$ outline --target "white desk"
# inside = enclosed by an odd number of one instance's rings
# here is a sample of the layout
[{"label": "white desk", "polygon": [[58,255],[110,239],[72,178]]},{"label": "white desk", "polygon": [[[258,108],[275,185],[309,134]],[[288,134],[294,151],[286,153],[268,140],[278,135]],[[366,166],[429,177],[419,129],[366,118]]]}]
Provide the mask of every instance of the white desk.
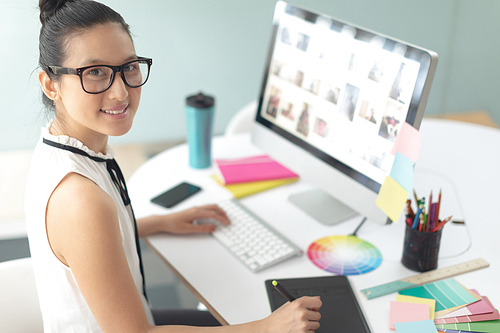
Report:
[{"label": "white desk", "polygon": [[[488,268],[464,274],[455,278],[465,286],[476,289],[488,297],[496,307],[500,307],[500,259],[498,206],[500,202],[500,131],[476,125],[449,121],[424,119],[421,127],[422,145],[415,176],[415,188],[419,196],[428,196],[430,189],[443,189],[441,216],[453,214],[455,218],[465,218],[468,227],[449,224],[444,228],[438,269],[478,258],[484,258],[492,265]],[[257,273],[251,273],[209,235],[174,236],[170,235],[157,235],[147,238],[150,244],[218,318],[230,324],[235,324],[263,318],[271,313],[264,284],[265,279],[329,275],[309,262],[306,254]],[[213,169],[195,170],[188,167],[188,153],[186,144],[164,151],[140,167],[131,178],[128,187],[137,217],[169,212],[149,202],[151,198],[183,180],[200,185],[203,191],[179,205],[175,210],[212,202],[231,196],[209,178]],[[381,266],[367,274],[348,277],[373,332],[395,332],[389,330],[389,307],[396,294],[368,300],[359,292],[363,289],[418,274],[405,268],[400,262],[403,242],[404,222],[382,227],[368,220],[356,235],[378,247],[384,257]],[[301,181],[242,199],[242,203],[273,225],[306,251],[309,245],[318,238],[330,235],[352,233],[361,219],[360,215],[333,227],[322,226],[287,201],[288,195],[312,188],[309,184]],[[249,141],[249,134],[230,138],[220,137],[213,140],[213,157],[220,158],[246,156],[260,153]],[[469,244],[468,229],[472,240],[471,248],[463,254]]]}]

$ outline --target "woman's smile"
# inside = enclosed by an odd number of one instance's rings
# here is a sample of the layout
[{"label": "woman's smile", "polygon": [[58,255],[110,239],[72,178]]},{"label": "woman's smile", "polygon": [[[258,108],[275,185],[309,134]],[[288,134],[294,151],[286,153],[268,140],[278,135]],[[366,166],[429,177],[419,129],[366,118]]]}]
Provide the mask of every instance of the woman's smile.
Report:
[{"label": "woman's smile", "polygon": [[127,111],[128,109],[129,104],[123,104],[112,107],[99,110],[101,111],[108,114],[112,114],[114,115],[121,114]]}]

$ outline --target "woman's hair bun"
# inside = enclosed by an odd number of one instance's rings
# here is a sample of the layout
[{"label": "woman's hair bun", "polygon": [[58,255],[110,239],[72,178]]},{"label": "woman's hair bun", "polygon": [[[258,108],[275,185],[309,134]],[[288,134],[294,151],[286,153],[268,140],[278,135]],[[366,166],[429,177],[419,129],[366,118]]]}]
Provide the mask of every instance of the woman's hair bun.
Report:
[{"label": "woman's hair bun", "polygon": [[65,3],[70,1],[72,0],[40,0],[39,2],[40,14],[40,20],[43,25],[58,9],[59,9],[64,6]]}]

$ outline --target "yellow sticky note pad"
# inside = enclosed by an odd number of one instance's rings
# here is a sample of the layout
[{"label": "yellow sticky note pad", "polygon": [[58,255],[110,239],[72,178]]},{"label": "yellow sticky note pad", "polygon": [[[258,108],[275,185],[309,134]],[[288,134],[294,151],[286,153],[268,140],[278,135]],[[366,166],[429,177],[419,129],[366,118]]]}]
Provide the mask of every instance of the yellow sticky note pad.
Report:
[{"label": "yellow sticky note pad", "polygon": [[397,295],[396,301],[399,302],[412,303],[427,304],[429,305],[430,319],[434,320],[435,318],[435,305],[436,301],[433,299],[429,299],[411,296],[403,295]]},{"label": "yellow sticky note pad", "polygon": [[408,192],[400,185],[395,180],[390,177],[386,176],[385,180],[380,189],[375,203],[393,222],[397,222],[403,210],[408,196]]},{"label": "yellow sticky note pad", "polygon": [[235,198],[238,199],[257,193],[273,188],[280,186],[297,181],[300,178],[293,178],[275,179],[263,181],[230,184],[228,185],[223,185],[218,175],[212,175],[211,178],[215,180],[219,185],[223,186],[232,193]]}]

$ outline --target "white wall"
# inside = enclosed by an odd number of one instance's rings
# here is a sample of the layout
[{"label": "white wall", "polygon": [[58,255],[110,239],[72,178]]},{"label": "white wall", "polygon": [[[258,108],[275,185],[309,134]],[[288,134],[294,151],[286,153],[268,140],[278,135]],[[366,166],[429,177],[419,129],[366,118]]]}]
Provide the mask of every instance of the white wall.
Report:
[{"label": "white wall", "polygon": [[[154,58],[151,79],[144,88],[140,109],[133,128],[126,136],[110,140],[116,143],[143,142],[185,138],[184,99],[188,95],[202,90],[216,97],[216,113],[215,133],[221,133],[232,115],[242,106],[257,97],[261,82],[270,34],[270,27],[275,1],[271,0],[104,0],[104,2],[122,14],[133,30],[137,54]],[[295,0],[295,4],[401,39],[437,52],[440,58],[426,114],[435,114],[480,109],[488,110],[496,121],[500,123],[500,111],[497,105],[496,90],[500,69],[500,45],[495,37],[500,29],[500,3],[496,0],[463,1],[457,0],[349,0]],[[0,0],[0,90],[2,105],[0,109],[0,150],[24,149],[33,147],[39,135],[39,128],[45,121],[40,103],[40,93],[36,76],[39,24],[36,0]]]}]

